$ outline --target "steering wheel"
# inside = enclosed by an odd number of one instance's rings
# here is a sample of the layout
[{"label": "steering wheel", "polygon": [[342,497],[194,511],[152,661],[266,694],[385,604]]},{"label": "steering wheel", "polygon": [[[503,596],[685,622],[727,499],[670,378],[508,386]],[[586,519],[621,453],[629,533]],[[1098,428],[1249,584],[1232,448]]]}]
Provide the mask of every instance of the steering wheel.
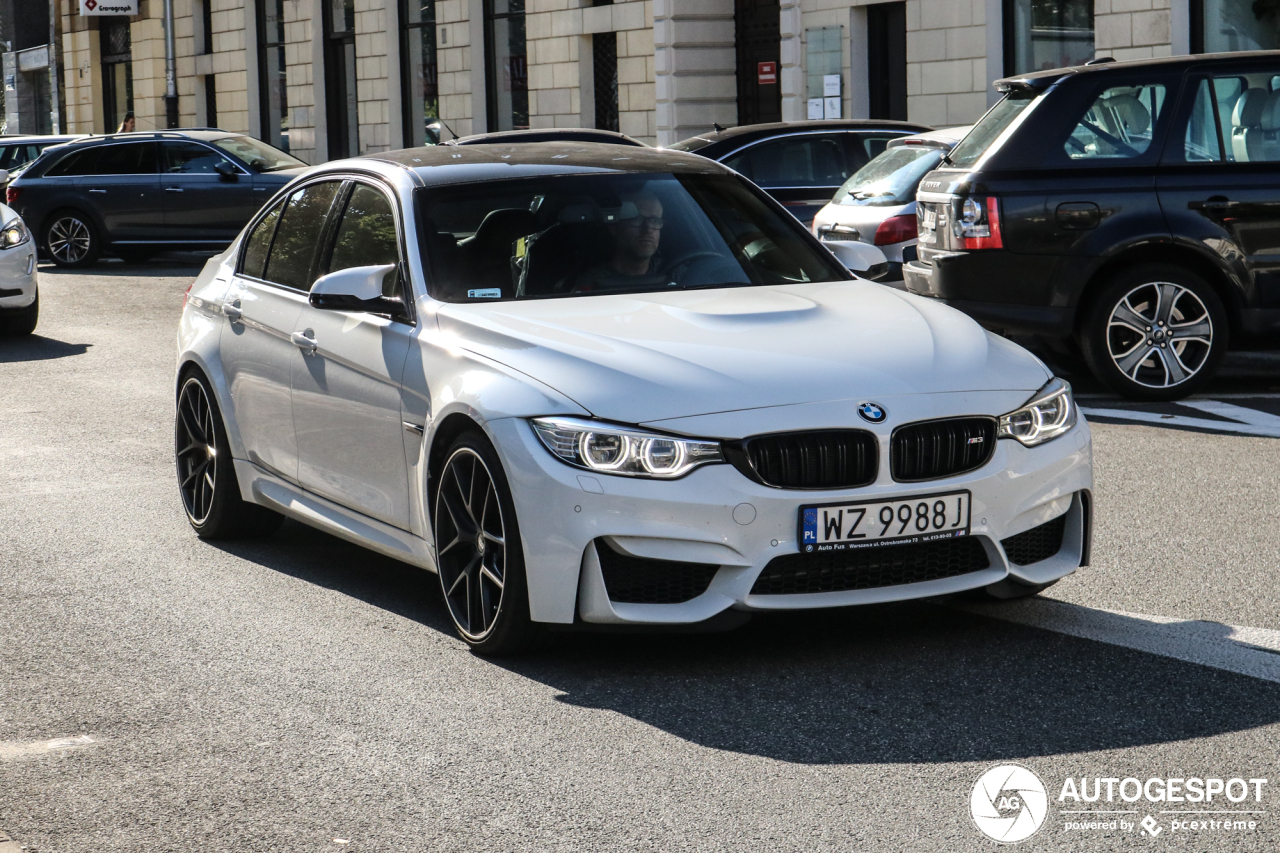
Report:
[{"label": "steering wheel", "polygon": [[669,263],[665,265],[666,269],[672,270],[684,265],[691,263],[696,260],[707,258],[713,258],[720,259],[724,257],[721,253],[711,250],[691,250]]}]

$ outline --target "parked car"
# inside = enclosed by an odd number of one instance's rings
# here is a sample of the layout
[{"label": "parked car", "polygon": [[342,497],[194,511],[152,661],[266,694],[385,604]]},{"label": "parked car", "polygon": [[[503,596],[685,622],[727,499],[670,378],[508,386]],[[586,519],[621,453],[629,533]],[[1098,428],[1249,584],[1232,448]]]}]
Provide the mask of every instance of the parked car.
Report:
[{"label": "parked car", "polygon": [[230,242],[263,202],[307,167],[288,154],[251,137],[214,130],[192,130],[117,134],[88,138],[50,149],[8,185],[6,202],[19,212],[37,236],[42,252],[60,266],[81,267],[95,263],[104,250],[132,260],[167,247],[222,247]]},{"label": "parked car", "polygon": [[886,283],[901,283],[903,261],[916,259],[917,224],[915,195],[921,178],[939,164],[944,156],[970,128],[964,125],[890,140],[885,150],[856,172],[836,193],[832,200],[815,215],[812,227],[813,233],[839,255],[838,248],[857,241],[876,245],[884,251],[888,267],[882,280]]},{"label": "parked car", "polygon": [[213,539],[269,532],[285,515],[438,574],[447,611],[460,636],[479,653],[515,652],[548,624],[673,625],[742,618],[744,613],[852,605],[987,589],[995,597],[1030,595],[1088,562],[1092,476],[1089,426],[1077,416],[1069,388],[1030,354],[943,305],[852,277],[785,209],[733,171],[684,152],[543,142],[535,145],[418,148],[323,164],[272,199],[226,252],[211,260],[190,288],[179,329],[174,450],[182,505],[197,535]]},{"label": "parked car", "polygon": [[510,144],[540,142],[583,142],[648,147],[643,143],[627,135],[612,131],[586,128],[558,128],[554,129],[531,129],[494,132],[470,135],[453,139],[442,144],[455,145],[467,145]]},{"label": "parked car", "polygon": [[0,203],[0,297],[0,335],[29,335],[37,327],[39,312],[39,300],[34,243],[23,221],[14,210]]},{"label": "parked car", "polygon": [[1280,52],[1256,52],[1107,63],[1035,73],[996,81],[1004,96],[936,171],[924,177],[919,190],[919,259],[904,266],[907,289],[957,306],[992,328],[1046,337],[1057,346],[1077,346],[1094,375],[1118,392],[1137,399],[1172,400],[1205,386],[1228,347],[1273,346],[1280,342],[1280,148]]},{"label": "parked car", "polygon": [[85,135],[29,135],[0,137],[0,169],[9,172],[11,176],[20,171],[23,167],[32,162],[48,147],[82,139]]},{"label": "parked car", "polygon": [[668,146],[669,150],[692,152],[724,164],[751,180],[784,205],[808,227],[817,211],[831,200],[838,188],[852,175],[881,153],[891,139],[931,130],[928,126],[888,120],[827,120],[771,123],[734,127],[692,137]]}]

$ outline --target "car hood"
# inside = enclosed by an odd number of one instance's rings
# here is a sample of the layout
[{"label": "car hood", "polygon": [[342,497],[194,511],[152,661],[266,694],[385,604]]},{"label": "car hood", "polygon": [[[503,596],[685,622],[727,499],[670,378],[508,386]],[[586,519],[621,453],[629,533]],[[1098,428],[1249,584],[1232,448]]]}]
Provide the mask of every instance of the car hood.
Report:
[{"label": "car hood", "polygon": [[440,307],[437,320],[448,344],[495,360],[555,388],[599,418],[634,423],[718,412],[826,401],[959,391],[1022,390],[1030,394],[1042,387],[1051,375],[1039,360],[1010,341],[988,333],[962,313],[932,301],[869,282],[848,281],[780,286],[590,296],[483,304],[451,304]]}]

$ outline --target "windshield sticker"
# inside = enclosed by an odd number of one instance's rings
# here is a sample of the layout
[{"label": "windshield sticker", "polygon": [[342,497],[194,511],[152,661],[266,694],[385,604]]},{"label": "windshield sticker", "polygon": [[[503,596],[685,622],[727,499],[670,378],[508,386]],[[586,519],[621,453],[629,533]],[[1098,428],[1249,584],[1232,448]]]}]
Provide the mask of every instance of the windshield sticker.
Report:
[{"label": "windshield sticker", "polygon": [[498,299],[502,298],[502,292],[500,288],[487,288],[485,289],[474,289],[468,290],[467,294],[468,298]]}]

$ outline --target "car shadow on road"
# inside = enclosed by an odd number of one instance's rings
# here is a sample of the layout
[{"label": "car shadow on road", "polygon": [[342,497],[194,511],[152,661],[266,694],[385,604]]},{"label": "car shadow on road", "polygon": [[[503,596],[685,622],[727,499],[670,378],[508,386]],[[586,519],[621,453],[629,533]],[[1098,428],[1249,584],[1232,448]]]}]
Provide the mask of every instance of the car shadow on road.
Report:
[{"label": "car shadow on road", "polygon": [[49,360],[66,357],[84,355],[92,345],[87,343],[70,343],[37,335],[28,335],[15,337],[0,336],[0,363],[12,363]]},{"label": "car shadow on road", "polygon": [[[1280,723],[1280,684],[966,613],[925,601],[834,610],[762,615],[733,632],[688,634],[556,632],[543,650],[524,657],[476,660],[476,666],[498,666],[556,689],[557,700],[572,706],[613,711],[700,746],[803,764],[859,764],[988,761],[1113,749],[1207,737]],[[435,576],[289,521],[269,539],[215,544],[237,556],[339,592],[452,636]]]}]

